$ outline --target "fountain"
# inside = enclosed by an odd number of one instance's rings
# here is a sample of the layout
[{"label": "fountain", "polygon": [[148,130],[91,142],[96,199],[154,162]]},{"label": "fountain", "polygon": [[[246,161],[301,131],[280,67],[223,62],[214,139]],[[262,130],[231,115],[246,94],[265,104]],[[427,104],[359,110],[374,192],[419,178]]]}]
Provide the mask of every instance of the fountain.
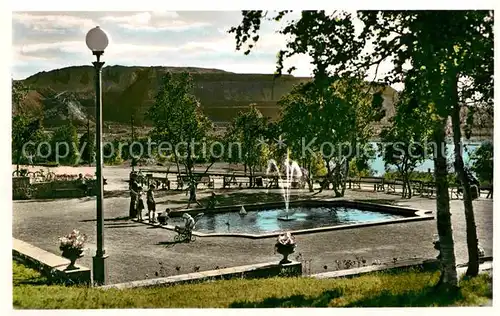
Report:
[{"label": "fountain", "polygon": [[[285,204],[285,217],[278,217],[279,220],[286,221],[294,220],[294,218],[289,216],[288,212],[289,208],[290,194],[291,184],[294,178],[294,174],[298,178],[302,177],[302,172],[300,166],[294,161],[290,160],[288,150],[287,156],[284,162],[285,172],[285,179],[282,179],[279,167],[275,160],[271,159],[268,162],[267,170],[266,171],[266,175],[274,173],[277,175],[278,181],[278,185],[281,189]],[[284,181],[286,180],[286,186]]]}]

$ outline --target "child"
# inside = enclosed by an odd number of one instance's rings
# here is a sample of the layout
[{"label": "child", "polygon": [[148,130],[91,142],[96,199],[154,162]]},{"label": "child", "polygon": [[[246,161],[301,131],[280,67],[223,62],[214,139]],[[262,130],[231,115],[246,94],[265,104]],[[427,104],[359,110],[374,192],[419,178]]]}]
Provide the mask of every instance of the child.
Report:
[{"label": "child", "polygon": [[143,192],[143,191],[142,187],[139,187],[137,201],[137,216],[138,220],[142,221],[143,220],[142,216],[142,212],[145,208],[144,203],[142,198]]},{"label": "child", "polygon": [[149,221],[150,223],[154,223],[155,222],[155,218],[156,204],[154,197],[154,191],[155,187],[152,183],[149,187],[149,189],[147,192],[147,204],[149,216]]}]

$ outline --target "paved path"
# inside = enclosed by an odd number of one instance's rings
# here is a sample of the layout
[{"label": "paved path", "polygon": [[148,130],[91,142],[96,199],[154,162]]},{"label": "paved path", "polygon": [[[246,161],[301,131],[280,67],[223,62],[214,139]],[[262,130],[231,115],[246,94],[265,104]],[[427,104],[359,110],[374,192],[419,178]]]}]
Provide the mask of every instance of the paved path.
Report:
[{"label": "paved path", "polygon": [[[213,237],[199,238],[195,243],[168,245],[176,234],[170,231],[132,222],[121,218],[128,214],[128,197],[123,196],[105,198],[105,247],[108,255],[109,283],[117,283],[155,277],[155,272],[160,271],[160,261],[165,269],[159,275],[174,275],[192,272],[198,266],[200,271],[279,260],[281,256],[273,253],[274,238],[253,240],[235,237]],[[390,261],[394,258],[432,257],[436,255],[432,242],[436,229],[436,221],[423,221],[301,235],[296,237],[298,244],[296,254],[302,254],[302,259],[310,260],[310,274],[336,270],[335,260],[354,259],[358,256],[366,259],[369,265],[375,260]],[[76,228],[89,235],[89,241],[85,256],[78,262],[91,268],[92,255],[95,251],[95,198],[45,201],[17,201],[13,203],[13,236],[58,255],[58,238]],[[482,198],[473,202],[479,239],[487,255],[492,255],[493,223],[493,201]],[[457,263],[467,262],[464,213],[462,200],[452,200],[451,204]],[[435,199],[414,198],[410,200],[399,200],[401,205],[426,210],[435,210]],[[349,190],[345,197],[360,199],[398,199],[398,196],[369,192],[358,192]],[[162,206],[177,206],[187,200],[186,194],[176,192],[161,196]],[[105,168],[105,175],[116,188],[121,188],[124,172]],[[224,192],[229,195],[237,193],[242,198],[244,192],[253,193],[266,191],[250,190],[232,190]],[[331,198],[331,191],[326,191],[318,197]],[[311,195],[305,191],[294,191],[303,197]],[[208,196],[210,192],[206,190],[199,193],[200,197]]]}]

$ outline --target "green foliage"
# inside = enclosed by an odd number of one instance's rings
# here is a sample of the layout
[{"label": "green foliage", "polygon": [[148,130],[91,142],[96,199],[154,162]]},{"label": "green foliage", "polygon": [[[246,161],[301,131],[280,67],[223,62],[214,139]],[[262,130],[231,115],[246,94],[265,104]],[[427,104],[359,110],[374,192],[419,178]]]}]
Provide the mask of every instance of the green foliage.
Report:
[{"label": "green foliage", "polygon": [[56,129],[51,139],[51,147],[52,151],[51,160],[64,164],[72,165],[76,163],[79,155],[78,148],[79,141],[76,127],[70,122],[68,124],[64,125]]},{"label": "green foliage", "polygon": [[420,106],[416,97],[409,92],[404,91],[400,96],[396,109],[396,115],[391,120],[391,125],[383,129],[380,135],[382,141],[381,150],[385,165],[387,170],[394,166],[396,167],[399,176],[405,183],[405,188],[403,191],[403,197],[411,198],[411,190],[406,190],[409,185],[410,176],[416,167],[431,155],[431,146],[429,146],[429,141],[431,134],[430,120],[427,112],[423,111],[424,107]]},{"label": "green foliage", "polygon": [[[43,137],[43,128],[39,119],[35,119],[22,115],[15,115],[12,119],[12,148],[13,160],[18,166],[21,162],[26,161],[26,157],[24,157],[24,154],[28,155],[35,155],[35,151],[36,145]],[[29,141],[35,143],[34,147],[33,144],[29,145]],[[25,148],[25,153],[23,153],[23,148]]]},{"label": "green foliage", "polygon": [[324,161],[319,153],[317,154],[312,156],[309,170],[310,174],[314,176],[324,176],[326,175],[328,171],[325,165]]},{"label": "green foliage", "polygon": [[82,156],[81,158],[82,162],[91,163],[93,163],[95,152],[96,147],[95,142],[96,137],[94,132],[90,131],[90,133],[85,133],[80,137],[79,142],[79,148],[82,152]]},{"label": "green foliage", "polygon": [[349,169],[348,176],[351,177],[369,177],[374,175],[374,172],[370,167],[367,160],[363,159],[356,158],[352,160],[351,160],[349,164]]},{"label": "green foliage", "polygon": [[[323,83],[332,69],[336,74],[346,73],[352,76],[359,75],[362,79],[369,67],[376,66],[376,71],[382,61],[390,59],[394,67],[383,80],[389,84],[400,82],[405,83],[405,89],[417,98],[419,107],[409,110],[424,113],[429,120],[431,136],[437,147],[434,159],[436,185],[442,189],[437,193],[438,217],[438,231],[442,245],[442,268],[444,285],[454,288],[457,284],[449,206],[449,197],[447,193],[447,158],[441,149],[444,145],[447,119],[452,116],[456,144],[460,139],[460,107],[471,102],[477,107],[492,108],[493,94],[493,11],[470,10],[466,11],[371,11],[357,12],[364,26],[358,37],[355,31],[349,14],[336,11],[328,16],[322,11],[303,11],[300,19],[291,21],[282,32],[290,36],[285,50],[279,52],[277,66],[279,74],[284,59],[296,54],[306,54],[313,58],[315,82]],[[256,42],[261,20],[267,16],[261,11],[244,11],[242,23],[229,31],[235,34],[237,50],[249,40],[248,33],[253,32],[252,40]],[[467,216],[467,232],[475,232],[473,216]],[[469,115],[466,124],[470,126],[473,116]],[[466,205],[467,212],[471,215],[472,207]],[[468,240],[478,240],[472,235],[468,235]],[[470,252],[468,257],[478,257]],[[477,249],[473,244],[469,249]],[[435,30],[439,24],[439,33]],[[364,50],[369,45],[370,49]]]},{"label": "green foliage", "polygon": [[[343,195],[344,185],[348,170],[340,165],[344,162],[348,163],[356,157],[358,164],[367,163],[366,159],[370,156],[370,150],[365,150],[368,140],[374,135],[370,124],[380,118],[382,111],[381,102],[374,102],[373,94],[380,93],[380,88],[367,86],[363,81],[348,77],[338,78],[331,77],[322,81],[318,81],[298,86],[288,95],[281,100],[282,112],[280,124],[286,142],[294,157],[299,157],[310,164],[314,156],[320,153],[337,195]],[[332,169],[332,162],[336,167]]]},{"label": "green foliage", "polygon": [[253,172],[254,168],[257,166],[265,164],[266,158],[267,145],[264,144],[266,133],[267,124],[266,120],[258,110],[251,104],[246,111],[241,111],[238,115],[232,122],[226,133],[225,139],[228,146],[232,143],[236,143],[241,144],[241,154],[233,150],[230,154],[228,150],[226,157],[228,162],[239,163],[243,163],[250,168],[250,172]]},{"label": "green foliage", "polygon": [[[199,102],[192,93],[193,87],[191,76],[187,73],[183,73],[176,75],[168,73],[162,78],[162,83],[155,98],[155,102],[150,108],[147,114],[149,119],[153,122],[154,128],[150,135],[156,142],[168,141],[174,146],[182,142],[189,142],[194,141],[201,142],[207,135],[209,131],[213,128],[211,122],[205,117],[201,111]],[[188,164],[192,164],[192,160],[193,152],[186,146],[178,146],[177,156],[190,156]]]},{"label": "green foliage", "polygon": [[193,84],[191,76],[187,73],[173,74],[167,73],[163,78],[154,102],[148,111],[147,116],[153,123],[154,128],[150,133],[150,137],[159,145],[165,142],[170,145],[170,148],[161,148],[160,155],[168,155],[173,153],[175,160],[177,164],[184,164],[185,169],[188,176],[190,198],[189,199],[190,203],[196,201],[196,180],[193,174],[194,164],[207,159],[212,160],[207,151],[207,139],[212,133],[214,128],[212,123],[203,113],[200,107],[200,103],[193,93]]},{"label": "green foliage", "polygon": [[115,140],[111,142],[103,143],[103,160],[105,164],[112,165],[118,165],[122,163],[123,163],[123,159],[122,155],[127,152],[128,152],[128,147],[123,147],[121,151],[119,149],[119,140]]},{"label": "green foliage", "polygon": [[20,81],[16,81],[12,80],[12,103],[14,107],[19,107],[23,100],[24,100],[29,89]]},{"label": "green foliage", "polygon": [[[416,180],[426,182],[432,182],[433,180],[433,173],[424,172],[418,171],[412,171],[408,173],[408,178],[411,180]],[[386,171],[384,174],[384,178],[388,180],[402,179],[402,176],[400,172],[396,170],[397,171]]]},{"label": "green foliage", "polygon": [[[277,67],[276,74],[281,75],[283,68],[283,62],[294,55],[305,54],[311,56],[316,79],[324,76],[327,67],[334,67],[337,74],[346,71],[347,62],[355,58],[361,52],[363,41],[357,40],[351,14],[337,11],[331,14],[326,14],[324,10],[318,11],[302,11],[301,18],[287,22],[280,32],[290,39],[284,48],[277,53]],[[241,24],[230,29],[228,33],[234,33],[236,41],[236,49],[240,50],[246,44],[245,54],[249,54],[251,50],[259,39],[258,32],[263,19],[279,21],[291,11],[280,11],[273,17],[268,16],[267,12],[257,10],[242,11],[243,18]],[[291,67],[286,72],[291,73],[296,67]]]},{"label": "green foliage", "polygon": [[491,184],[493,183],[493,154],[494,150],[492,142],[484,142],[473,154],[471,158],[472,162],[472,170],[477,176],[480,181],[484,183]]}]

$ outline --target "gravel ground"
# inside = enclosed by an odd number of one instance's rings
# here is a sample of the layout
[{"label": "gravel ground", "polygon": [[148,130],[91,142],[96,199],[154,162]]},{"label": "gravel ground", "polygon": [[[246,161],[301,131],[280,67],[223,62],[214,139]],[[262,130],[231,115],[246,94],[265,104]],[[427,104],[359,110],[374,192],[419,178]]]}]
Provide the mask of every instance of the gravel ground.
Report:
[{"label": "gravel ground", "polygon": [[[110,284],[154,277],[162,262],[165,276],[192,272],[198,266],[200,271],[211,270],[217,267],[227,267],[280,260],[280,255],[273,253],[274,238],[254,240],[236,237],[205,237],[188,244],[170,244],[176,233],[123,219],[128,213],[127,184],[123,181],[128,177],[129,169],[117,167],[105,167],[104,174],[109,183],[104,203],[105,215],[105,248],[108,255],[107,264]],[[310,260],[310,273],[336,270],[335,260],[353,259],[357,256],[366,259],[369,265],[376,260],[383,262],[390,261],[394,258],[405,259],[416,257],[433,257],[437,254],[432,245],[433,236],[436,232],[436,221],[422,221],[300,235],[296,237],[298,245],[296,251],[305,260]],[[34,201],[14,201],[13,206],[13,236],[56,254],[60,254],[57,238],[75,228],[89,235],[88,248],[79,262],[90,268],[95,249],[95,198]],[[492,255],[493,225],[493,200],[481,198],[473,202],[479,240],[487,255]],[[451,200],[451,205],[457,263],[467,262],[465,221],[462,200]],[[394,199],[401,205],[419,209],[436,210],[435,200],[421,197],[401,201],[398,196],[378,193],[347,190],[346,199]],[[187,196],[182,192],[160,193],[159,203],[163,206],[176,207],[187,205]],[[225,190],[226,195],[247,193],[266,192],[265,190]],[[306,197],[311,194],[305,191],[294,190],[294,194]],[[331,198],[332,191],[326,191],[316,197]],[[210,194],[210,190],[200,190],[198,195],[202,198]],[[67,173],[80,173],[77,168],[63,170]]]}]

